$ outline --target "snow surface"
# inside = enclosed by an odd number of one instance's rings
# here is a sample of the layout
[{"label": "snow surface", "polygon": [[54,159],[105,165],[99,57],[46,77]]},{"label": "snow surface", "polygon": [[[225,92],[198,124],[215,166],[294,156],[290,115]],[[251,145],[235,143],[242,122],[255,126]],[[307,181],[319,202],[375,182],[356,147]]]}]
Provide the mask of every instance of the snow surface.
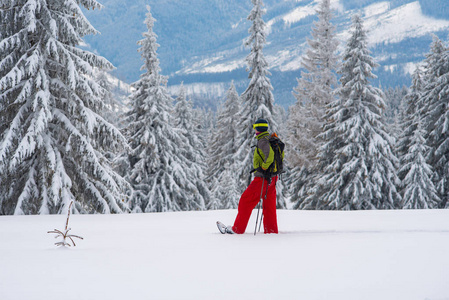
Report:
[{"label": "snow surface", "polygon": [[223,211],[189,212],[119,215],[72,215],[70,221],[71,233],[85,237],[73,248],[57,248],[54,244],[57,240],[46,231],[65,228],[66,217],[62,215],[42,216],[0,216],[0,300],[102,299],[262,299],[403,300],[449,300],[449,210],[367,211],[340,212],[318,211],[278,211],[279,235],[253,235],[255,211],[245,235],[220,235],[215,224],[216,219],[228,224],[233,222],[236,210]]}]

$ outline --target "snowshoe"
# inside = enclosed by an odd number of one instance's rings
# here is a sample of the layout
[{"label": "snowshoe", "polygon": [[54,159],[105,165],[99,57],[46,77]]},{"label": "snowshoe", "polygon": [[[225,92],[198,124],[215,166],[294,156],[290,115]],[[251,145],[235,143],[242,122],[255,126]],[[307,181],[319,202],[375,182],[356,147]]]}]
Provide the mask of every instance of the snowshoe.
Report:
[{"label": "snowshoe", "polygon": [[226,230],[227,228],[224,224],[219,221],[216,222],[216,223],[219,230],[222,234],[226,234]]},{"label": "snowshoe", "polygon": [[231,227],[230,226],[228,227],[221,222],[219,221],[216,222],[216,223],[219,230],[222,234],[226,234],[226,233],[230,234],[234,234],[234,233]]}]

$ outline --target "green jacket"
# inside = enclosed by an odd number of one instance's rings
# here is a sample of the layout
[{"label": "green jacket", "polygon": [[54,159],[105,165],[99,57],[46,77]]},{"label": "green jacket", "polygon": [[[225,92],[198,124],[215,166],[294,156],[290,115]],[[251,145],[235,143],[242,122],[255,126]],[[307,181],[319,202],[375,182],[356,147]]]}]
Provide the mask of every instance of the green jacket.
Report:
[{"label": "green jacket", "polygon": [[[267,132],[263,132],[256,136],[257,144],[254,152],[253,165],[254,169],[258,169],[260,167],[265,170],[269,167],[274,160],[274,152],[270,145],[269,141],[270,135],[268,131]],[[255,177],[263,177],[262,173],[256,170]]]}]

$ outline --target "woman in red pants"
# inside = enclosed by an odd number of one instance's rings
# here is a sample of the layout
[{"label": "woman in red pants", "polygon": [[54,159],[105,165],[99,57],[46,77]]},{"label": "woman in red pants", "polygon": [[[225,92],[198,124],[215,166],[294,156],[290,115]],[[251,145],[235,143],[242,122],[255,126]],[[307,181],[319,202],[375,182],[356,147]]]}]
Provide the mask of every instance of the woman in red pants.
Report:
[{"label": "woman in red pants", "polygon": [[245,232],[247,225],[253,209],[259,203],[261,196],[263,199],[263,215],[264,233],[278,233],[276,210],[276,186],[277,176],[268,179],[264,177],[264,171],[268,169],[274,159],[274,152],[270,145],[269,141],[270,135],[268,131],[268,122],[263,119],[258,119],[253,126],[256,135],[257,145],[254,153],[253,164],[255,171],[255,177],[248,187],[241,196],[238,207],[238,213],[233,226],[219,228],[222,233],[226,233],[233,234],[233,233],[242,234]]},{"label": "woman in red pants", "polygon": [[253,209],[259,203],[262,189],[262,180],[264,186],[263,188],[262,197],[267,196],[263,200],[263,217],[264,233],[278,233],[276,210],[276,183],[277,177],[272,178],[271,183],[268,184],[268,180],[257,176],[254,179],[242,195],[239,202],[238,209],[238,213],[233,226],[229,229],[233,231],[227,233],[234,233],[243,234],[245,231]]}]

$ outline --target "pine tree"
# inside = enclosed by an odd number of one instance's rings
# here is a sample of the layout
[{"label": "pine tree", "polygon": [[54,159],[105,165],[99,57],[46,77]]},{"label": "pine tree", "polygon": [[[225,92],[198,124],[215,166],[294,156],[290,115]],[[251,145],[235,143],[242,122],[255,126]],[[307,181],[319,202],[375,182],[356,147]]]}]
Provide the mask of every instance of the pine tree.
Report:
[{"label": "pine tree", "polygon": [[298,145],[290,145],[294,148],[299,147],[303,153],[300,163],[302,165],[314,164],[321,143],[317,137],[321,132],[324,122],[325,108],[334,99],[333,91],[337,85],[336,71],[338,66],[338,58],[336,51],[339,43],[336,38],[336,27],[330,22],[333,16],[330,6],[330,0],[322,0],[317,11],[319,21],[315,22],[311,32],[312,38],[307,40],[309,47],[301,61],[301,67],[305,69],[301,74],[301,78],[297,79],[298,85],[294,90],[294,95],[297,100],[296,105],[295,113],[290,116],[288,128],[301,131],[301,135]]},{"label": "pine tree", "polygon": [[425,155],[428,151],[429,147],[425,145],[425,141],[424,136],[425,132],[422,128],[420,115],[415,113],[412,126],[415,128],[414,133],[410,141],[410,146],[407,153],[401,158],[402,166],[400,172],[406,174],[402,182],[403,189],[403,202],[402,207],[408,209],[418,209],[437,208],[441,201],[437,194],[437,192],[431,178],[433,172],[431,167],[426,163]]},{"label": "pine tree", "polygon": [[263,54],[263,47],[266,43],[265,23],[261,17],[267,12],[263,8],[263,0],[252,0],[253,7],[247,19],[253,22],[249,30],[250,36],[245,42],[245,46],[251,46],[251,52],[246,59],[248,66],[250,82],[248,87],[241,96],[243,105],[239,118],[241,137],[240,147],[237,153],[237,160],[241,162],[239,168],[240,188],[242,192],[246,186],[248,172],[251,168],[252,164],[252,157],[251,144],[254,143],[254,133],[252,125],[258,118],[265,118],[268,122],[272,131],[276,130],[277,126],[272,115],[273,113],[274,98],[272,92],[273,88],[268,76],[272,74],[268,71],[268,64]]},{"label": "pine tree", "polygon": [[[191,101],[188,101],[186,95],[186,91],[182,83],[181,85],[177,99],[176,97],[173,118],[175,127],[179,129],[182,134],[188,141],[188,143],[180,146],[184,151],[184,155],[191,160],[200,161],[200,163],[203,159],[204,155],[200,152],[201,148],[199,148],[200,141],[198,139],[197,135],[194,134],[194,124],[193,107]],[[198,159],[198,155],[201,156]]]},{"label": "pine tree", "polygon": [[[421,69],[417,68],[413,75],[412,85],[408,94],[404,98],[401,104],[400,117],[400,130],[401,134],[399,136],[396,148],[397,154],[400,160],[400,166],[404,165],[403,157],[408,153],[414,135],[417,128],[416,114],[420,114],[421,107],[422,95],[424,84]],[[399,171],[398,175],[401,180],[404,179],[406,174]]]},{"label": "pine tree", "polygon": [[325,143],[319,152],[320,163],[323,167],[324,173],[318,182],[314,192],[307,201],[316,203],[316,208],[323,209],[353,210],[358,209],[385,209],[396,208],[402,199],[396,189],[400,182],[396,175],[396,169],[397,159],[392,150],[393,140],[386,131],[382,115],[385,105],[382,92],[378,89],[371,86],[368,79],[376,77],[371,71],[376,65],[367,48],[367,37],[360,16],[356,15],[353,19],[352,35],[349,40],[344,54],[343,63],[339,71],[341,75],[341,88],[337,89],[337,94],[339,98],[330,104],[330,108],[326,116],[327,123],[323,136]]},{"label": "pine tree", "polygon": [[194,202],[202,205],[201,209],[205,209],[204,205],[209,201],[210,193],[206,183],[205,182],[206,159],[205,142],[202,138],[203,134],[203,126],[201,123],[204,118],[201,112],[193,109],[192,100],[187,100],[186,91],[182,83],[176,102],[174,109],[174,122],[175,126],[185,138],[188,142],[178,147],[183,151],[183,156],[188,159],[191,164],[190,169],[186,171],[200,193],[194,196]]},{"label": "pine tree", "polygon": [[431,48],[431,52],[427,55],[425,63],[425,81],[426,85],[423,92],[423,106],[422,110],[423,120],[423,125],[426,131],[426,135],[427,145],[431,147],[427,158],[428,162],[434,170],[433,181],[442,200],[441,207],[449,208],[448,200],[449,195],[449,112],[447,108],[449,104],[449,51],[435,35]]},{"label": "pine tree", "polygon": [[207,207],[210,209],[220,209],[237,208],[240,195],[237,182],[238,166],[235,155],[239,147],[239,140],[238,121],[235,117],[241,109],[241,101],[233,82],[226,93],[226,100],[219,108],[217,114],[217,123],[213,134],[210,140],[208,166],[208,180],[212,196],[211,200]]},{"label": "pine tree", "polygon": [[103,154],[107,151],[119,151],[127,143],[120,132],[100,115],[103,105],[100,96],[103,90],[93,79],[94,68],[112,69],[112,65],[105,59],[77,47],[85,35],[98,33],[84,17],[78,3],[87,8],[100,9],[101,5],[94,0],[84,1],[59,1],[31,0],[27,1],[3,0],[0,4],[0,190],[0,214],[32,214],[67,213],[71,200],[75,201],[72,211],[79,213],[119,213],[128,209],[123,192],[127,187],[126,181],[113,171],[108,160]]},{"label": "pine tree", "polygon": [[318,22],[314,22],[311,34],[313,39],[308,39],[309,48],[302,60],[301,67],[305,69],[301,74],[301,78],[297,79],[298,84],[293,93],[297,101],[291,108],[287,125],[288,131],[287,147],[290,151],[289,160],[292,169],[290,173],[288,182],[292,192],[292,198],[298,208],[308,208],[302,204],[302,200],[315,181],[311,176],[315,174],[318,178],[321,171],[316,169],[318,151],[323,142],[319,137],[323,130],[325,111],[326,107],[332,102],[334,97],[333,92],[337,85],[336,71],[338,67],[338,57],[336,53],[339,44],[336,38],[336,28],[331,22],[333,15],[330,6],[330,0],[322,0],[317,10]]},{"label": "pine tree", "polygon": [[144,72],[139,80],[133,84],[135,91],[130,97],[131,109],[127,114],[128,126],[124,129],[129,139],[131,150],[129,156],[130,171],[127,177],[134,190],[131,203],[131,207],[134,212],[154,212],[204,209],[205,205],[195,184],[196,176],[190,171],[194,163],[186,157],[186,152],[183,146],[190,144],[181,131],[176,127],[172,116],[173,108],[172,99],[169,95],[166,87],[167,77],[160,75],[159,60],[157,56],[157,35],[153,32],[154,20],[148,5],[145,23],[149,31],[143,33],[144,38],[138,42],[144,64],[142,68]]}]

